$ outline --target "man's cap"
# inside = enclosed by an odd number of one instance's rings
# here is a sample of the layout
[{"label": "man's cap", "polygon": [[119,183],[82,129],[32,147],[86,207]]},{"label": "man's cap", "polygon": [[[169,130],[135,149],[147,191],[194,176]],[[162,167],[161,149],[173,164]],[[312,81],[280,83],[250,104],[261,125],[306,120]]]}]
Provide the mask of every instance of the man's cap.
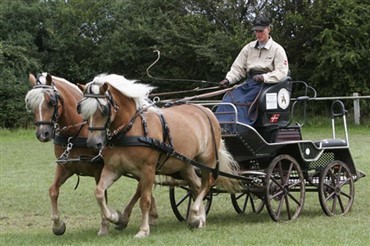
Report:
[{"label": "man's cap", "polygon": [[252,31],[253,30],[262,30],[270,25],[270,22],[268,18],[264,16],[259,16],[254,20],[253,25]]}]

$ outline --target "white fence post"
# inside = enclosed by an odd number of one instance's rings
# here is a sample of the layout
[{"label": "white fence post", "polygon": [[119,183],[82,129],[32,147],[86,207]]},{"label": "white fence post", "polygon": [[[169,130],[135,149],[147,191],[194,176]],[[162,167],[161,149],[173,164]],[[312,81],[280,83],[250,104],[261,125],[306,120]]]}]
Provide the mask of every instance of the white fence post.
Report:
[{"label": "white fence post", "polygon": [[[354,117],[355,125],[360,125],[360,100],[357,98],[358,99],[353,99],[354,111]],[[355,97],[358,97],[360,95],[357,93],[353,93],[354,98]]]}]

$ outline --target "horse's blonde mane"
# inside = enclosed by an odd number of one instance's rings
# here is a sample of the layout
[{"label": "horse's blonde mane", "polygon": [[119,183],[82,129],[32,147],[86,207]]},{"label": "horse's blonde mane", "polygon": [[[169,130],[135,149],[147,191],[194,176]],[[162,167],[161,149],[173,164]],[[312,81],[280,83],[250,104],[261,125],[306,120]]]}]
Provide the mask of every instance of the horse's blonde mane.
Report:
[{"label": "horse's blonde mane", "polygon": [[115,74],[101,74],[94,78],[93,82],[101,84],[106,83],[113,87],[126,96],[134,99],[137,109],[144,106],[148,105],[150,101],[148,97],[150,92],[156,88],[149,85],[137,83],[137,80],[127,80],[124,76]]}]

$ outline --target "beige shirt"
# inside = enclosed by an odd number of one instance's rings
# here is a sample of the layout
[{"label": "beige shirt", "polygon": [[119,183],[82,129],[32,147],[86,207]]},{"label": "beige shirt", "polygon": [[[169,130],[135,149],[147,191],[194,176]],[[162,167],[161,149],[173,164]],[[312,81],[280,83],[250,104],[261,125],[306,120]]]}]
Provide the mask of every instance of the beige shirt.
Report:
[{"label": "beige shirt", "polygon": [[264,82],[269,83],[275,83],[280,81],[288,75],[288,71],[289,69],[287,56],[285,51],[283,47],[277,43],[270,37],[266,45],[262,48],[258,48],[258,44],[257,40],[249,43],[243,48],[232,65],[230,71],[227,73],[226,78],[232,85],[244,78],[248,77],[248,72],[253,71],[258,71],[263,72]]}]

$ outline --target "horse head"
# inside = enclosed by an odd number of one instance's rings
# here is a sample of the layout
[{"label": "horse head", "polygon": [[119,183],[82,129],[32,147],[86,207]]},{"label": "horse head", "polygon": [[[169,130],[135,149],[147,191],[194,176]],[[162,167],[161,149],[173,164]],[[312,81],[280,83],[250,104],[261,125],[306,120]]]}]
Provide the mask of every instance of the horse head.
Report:
[{"label": "horse head", "polygon": [[57,126],[57,122],[62,110],[63,105],[63,101],[53,83],[52,76],[49,74],[44,73],[36,79],[34,75],[30,74],[29,77],[29,84],[33,87],[27,94],[25,98],[26,107],[29,111],[34,113],[34,120],[36,127],[36,135],[40,142],[45,142],[49,141],[54,138],[55,134],[55,130]]},{"label": "horse head", "polygon": [[101,149],[105,145],[108,127],[112,120],[114,120],[116,110],[112,110],[112,106],[114,109],[114,104],[113,100],[109,97],[107,92],[108,86],[106,83],[101,83],[91,82],[85,86],[84,91],[84,96],[82,100],[78,103],[77,108],[77,112],[82,115],[83,118],[88,121],[88,130],[90,131],[88,133],[87,146],[96,149]]},{"label": "horse head", "polygon": [[[155,87],[142,84],[137,84],[135,80],[128,80],[122,76],[113,74],[107,75],[103,75],[96,76],[93,81],[87,84],[84,90],[84,98],[78,103],[78,111],[88,122],[89,126],[88,143],[89,147],[98,149],[102,148],[109,139],[118,131],[128,128],[133,122],[139,109],[149,104],[148,97],[149,92]],[[119,107],[121,110],[118,112]],[[114,128],[113,132],[110,131]]]}]

